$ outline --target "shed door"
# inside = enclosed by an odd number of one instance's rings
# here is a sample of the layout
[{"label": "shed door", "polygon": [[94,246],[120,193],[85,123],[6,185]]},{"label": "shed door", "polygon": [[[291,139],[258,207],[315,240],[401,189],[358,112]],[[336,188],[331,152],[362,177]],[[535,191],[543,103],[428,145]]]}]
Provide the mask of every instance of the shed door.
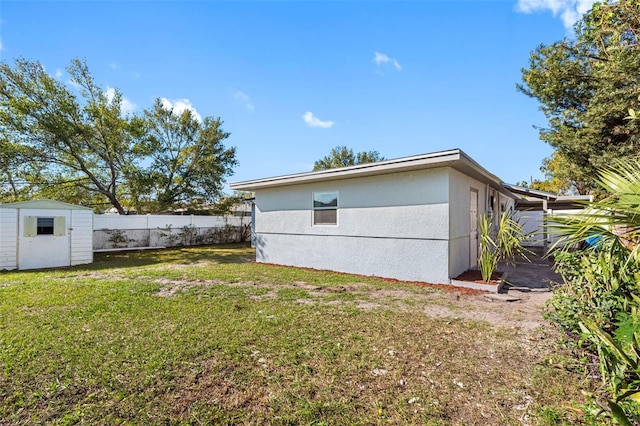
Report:
[{"label": "shed door", "polygon": [[472,189],[470,192],[470,236],[469,263],[471,269],[477,265],[478,251],[478,192]]},{"label": "shed door", "polygon": [[66,266],[70,266],[70,235],[69,230],[71,217],[69,210],[46,210],[26,209],[21,211],[19,239],[18,246],[18,270]]}]

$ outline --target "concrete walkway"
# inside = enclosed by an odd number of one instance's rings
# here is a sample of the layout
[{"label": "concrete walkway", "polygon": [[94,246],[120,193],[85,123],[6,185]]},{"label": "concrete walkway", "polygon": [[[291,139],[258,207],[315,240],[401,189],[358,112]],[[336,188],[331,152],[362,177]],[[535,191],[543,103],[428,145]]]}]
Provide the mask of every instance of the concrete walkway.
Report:
[{"label": "concrete walkway", "polygon": [[520,291],[549,291],[554,283],[562,283],[562,277],[553,271],[553,261],[543,258],[541,250],[537,250],[535,253],[527,256],[531,262],[521,259],[517,259],[514,265],[502,265],[499,269],[508,272],[508,276],[507,280],[510,285],[505,285],[503,292],[520,288]]}]

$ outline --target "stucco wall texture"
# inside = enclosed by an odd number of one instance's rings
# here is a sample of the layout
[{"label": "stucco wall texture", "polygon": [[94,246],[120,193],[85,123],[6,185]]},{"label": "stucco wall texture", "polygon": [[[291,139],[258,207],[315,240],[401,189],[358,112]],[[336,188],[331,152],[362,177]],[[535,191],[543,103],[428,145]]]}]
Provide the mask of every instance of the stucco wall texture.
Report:
[{"label": "stucco wall texture", "polygon": [[[479,213],[486,209],[486,185],[448,167],[429,169],[264,189],[256,192],[255,226],[256,248],[256,261],[261,262],[307,267],[406,280],[436,283],[446,283],[469,267],[469,193],[471,189],[478,191]],[[313,226],[313,192],[338,192],[338,225]]]}]

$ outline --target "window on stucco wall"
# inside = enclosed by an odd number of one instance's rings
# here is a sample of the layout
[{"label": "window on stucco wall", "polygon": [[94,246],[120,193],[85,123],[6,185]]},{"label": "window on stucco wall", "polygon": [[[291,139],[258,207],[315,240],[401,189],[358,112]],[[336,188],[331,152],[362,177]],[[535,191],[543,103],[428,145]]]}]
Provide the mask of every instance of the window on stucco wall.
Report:
[{"label": "window on stucco wall", "polygon": [[313,192],[313,225],[337,225],[338,196],[338,192]]}]

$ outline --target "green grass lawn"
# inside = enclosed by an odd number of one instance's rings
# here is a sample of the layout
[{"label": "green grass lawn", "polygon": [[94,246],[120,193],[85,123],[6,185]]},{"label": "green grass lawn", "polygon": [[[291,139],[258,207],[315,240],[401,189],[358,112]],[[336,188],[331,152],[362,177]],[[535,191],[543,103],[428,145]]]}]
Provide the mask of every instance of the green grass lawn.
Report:
[{"label": "green grass lawn", "polygon": [[93,265],[57,270],[0,273],[0,424],[387,424],[575,424],[582,418],[574,407],[585,400],[581,392],[588,384],[581,373],[562,368],[564,353],[553,330],[546,328],[533,332],[452,317],[439,318],[426,314],[431,308],[470,309],[448,292],[350,275],[251,263],[255,252],[241,245],[155,251],[100,254]]}]

